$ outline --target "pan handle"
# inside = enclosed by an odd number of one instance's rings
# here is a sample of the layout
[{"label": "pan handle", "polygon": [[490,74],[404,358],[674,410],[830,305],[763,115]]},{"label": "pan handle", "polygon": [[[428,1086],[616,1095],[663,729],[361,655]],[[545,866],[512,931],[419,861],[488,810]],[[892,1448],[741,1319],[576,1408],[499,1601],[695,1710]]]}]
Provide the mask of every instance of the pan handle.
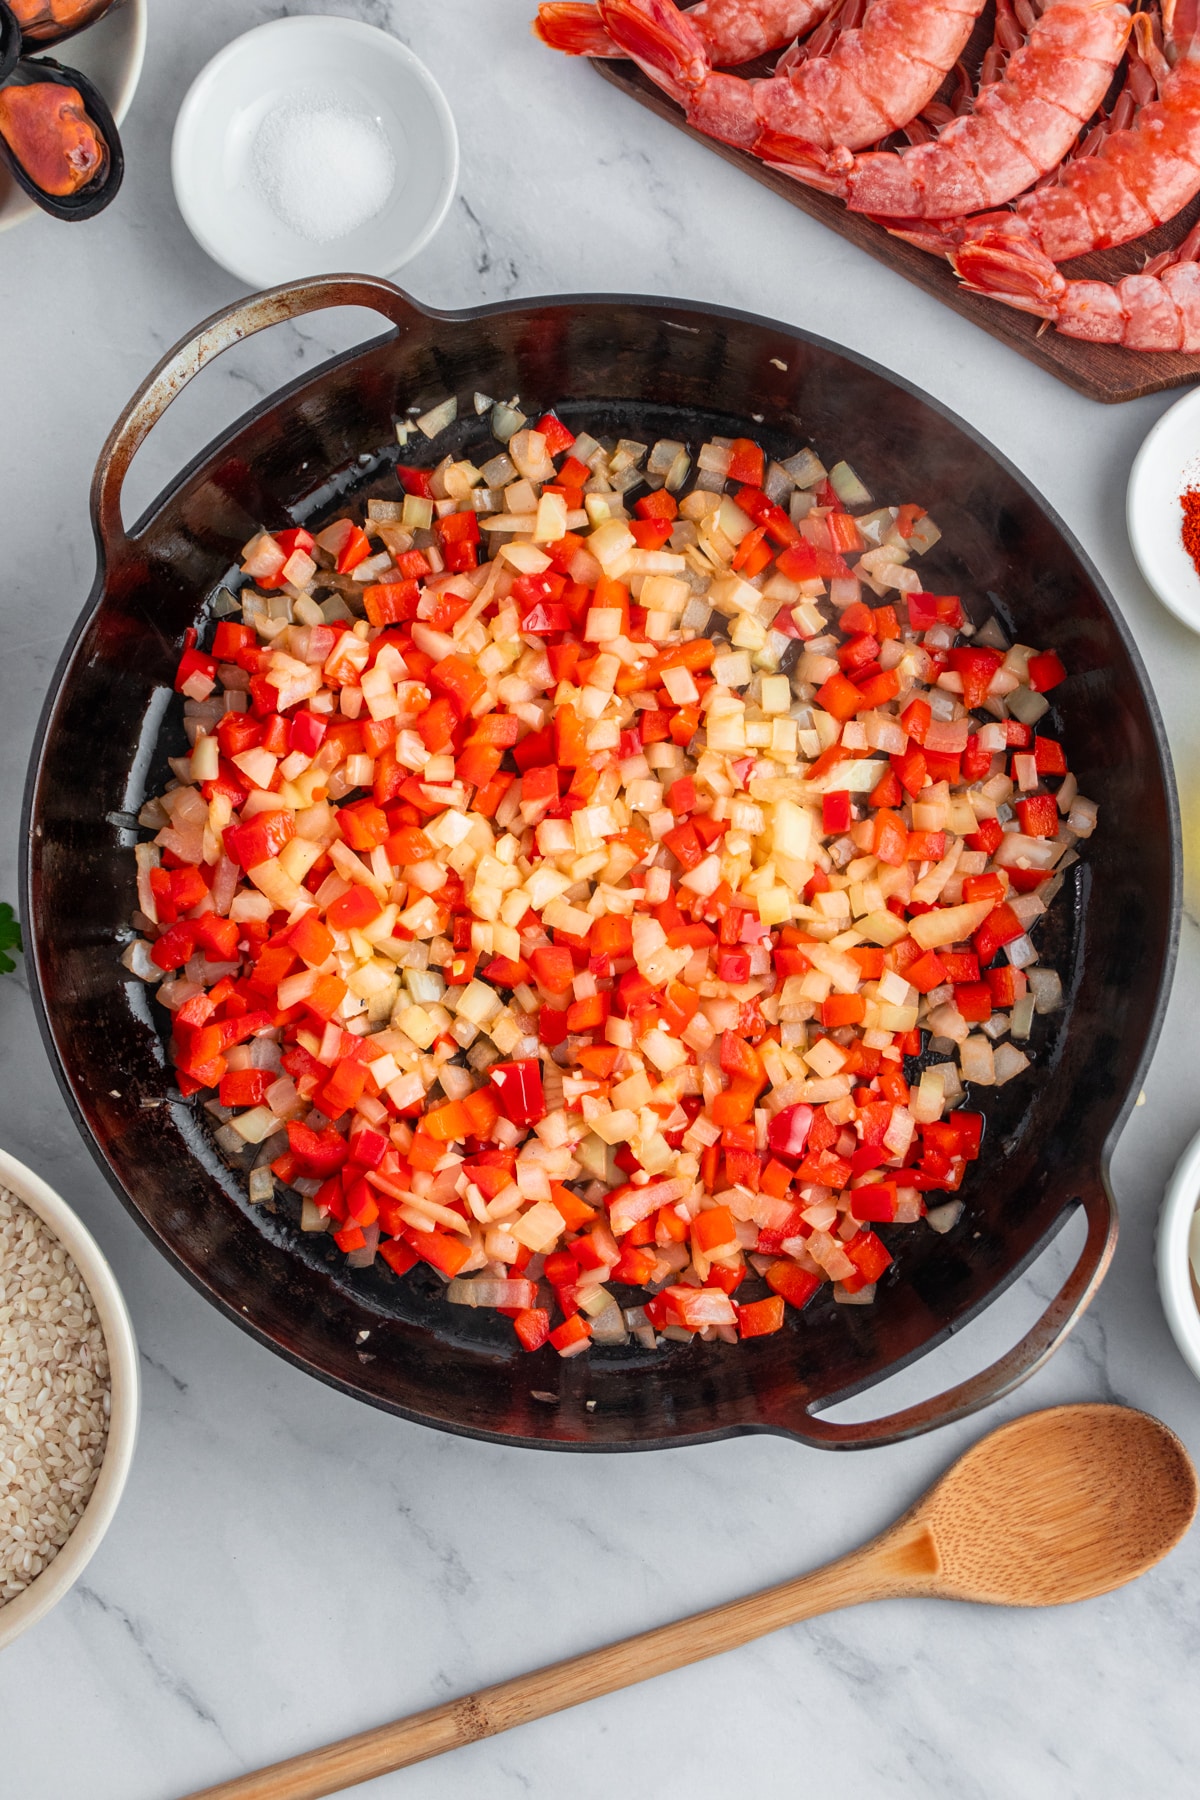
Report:
[{"label": "pan handle", "polygon": [[1118,1230],[1117,1208],[1102,1177],[1080,1199],[1087,1221],[1087,1236],[1078,1261],[1046,1311],[1022,1340],[990,1366],[952,1389],[884,1418],[849,1424],[829,1422],[810,1409],[801,1427],[780,1427],[798,1438],[830,1449],[871,1448],[892,1444],[964,1418],[1004,1397],[1045,1363],[1070,1332],[1095,1295],[1113,1256]]},{"label": "pan handle", "polygon": [[380,312],[403,332],[421,312],[401,290],[386,280],[365,276],[330,275],[313,278],[272,288],[216,313],[166,354],[132,399],[110,433],[98,457],[91,488],[92,523],[99,553],[107,569],[128,549],[129,539],[122,521],[120,496],[134,454],[180,391],[209,363],[232,345],[273,325],[328,308],[355,306]]}]

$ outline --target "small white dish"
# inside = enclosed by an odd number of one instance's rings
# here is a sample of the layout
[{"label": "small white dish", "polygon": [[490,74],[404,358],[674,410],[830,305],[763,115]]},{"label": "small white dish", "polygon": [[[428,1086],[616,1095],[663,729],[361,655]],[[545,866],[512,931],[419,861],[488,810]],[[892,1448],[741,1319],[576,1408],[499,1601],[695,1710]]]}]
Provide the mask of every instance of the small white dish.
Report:
[{"label": "small white dish", "polygon": [[[84,31],[44,54],[90,78],[107,103],[119,128],[127,115],[142,72],[146,45],[148,0],[125,0]],[[47,216],[17,187],[6,166],[0,165],[0,232],[35,216]],[[60,228],[62,222],[50,221]]]},{"label": "small white dish", "polygon": [[110,1367],[111,1407],[108,1438],[99,1476],[85,1509],[69,1538],[46,1568],[16,1597],[0,1607],[0,1651],[49,1612],[75,1583],[97,1549],[114,1516],[131,1467],[138,1428],[140,1389],[137,1344],[128,1311],[112,1271],[93,1237],[63,1199],[48,1184],[13,1157],[0,1150],[0,1185],[12,1192],[43,1220],[73,1259],[91,1295],[106,1343]]},{"label": "small white dish", "polygon": [[1200,577],[1183,545],[1181,495],[1192,486],[1200,487],[1200,386],[1193,388],[1163,415],[1146,437],[1134,461],[1127,490],[1127,526],[1133,552],[1144,578],[1166,607],[1191,629],[1200,632]]},{"label": "small white dish", "polygon": [[[399,41],[382,30],[347,18],[297,15],[259,26],[226,46],[199,74],[182,104],[172,140],[172,177],[179,209],[194,237],[212,258],[252,287],[265,287],[309,275],[352,270],[386,276],[418,253],[438,230],[452,202],[458,179],[458,137],[446,99],[424,65]],[[319,97],[325,104],[345,108],[374,121],[386,137],[395,165],[392,192],[376,215],[343,236],[319,243],[287,225],[265,198],[255,177],[256,144],[262,123],[280,107],[310,105]]]},{"label": "small white dish", "polygon": [[1186,1148],[1167,1187],[1158,1222],[1156,1253],[1160,1294],[1167,1321],[1182,1356],[1200,1380],[1200,1310],[1191,1265],[1189,1241],[1200,1196],[1200,1134]]}]

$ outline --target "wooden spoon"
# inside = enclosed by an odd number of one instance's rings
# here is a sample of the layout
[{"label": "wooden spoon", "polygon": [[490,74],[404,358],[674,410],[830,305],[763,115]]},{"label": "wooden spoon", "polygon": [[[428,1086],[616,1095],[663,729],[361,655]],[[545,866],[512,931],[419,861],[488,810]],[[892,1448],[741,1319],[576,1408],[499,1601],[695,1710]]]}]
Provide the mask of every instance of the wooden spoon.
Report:
[{"label": "wooden spoon", "polygon": [[1197,1507],[1197,1477],[1184,1446],[1168,1428],[1146,1413],[1114,1405],[1081,1403],[1029,1414],[991,1433],[966,1452],[906,1515],[878,1537],[842,1559],[794,1580],[309,1752],[192,1795],[188,1800],[312,1800],[735,1647],[809,1617],[872,1600],[897,1597],[933,1597],[1020,1606],[1056,1605],[1104,1594],[1132,1580],[1157,1563],[1188,1530]]}]

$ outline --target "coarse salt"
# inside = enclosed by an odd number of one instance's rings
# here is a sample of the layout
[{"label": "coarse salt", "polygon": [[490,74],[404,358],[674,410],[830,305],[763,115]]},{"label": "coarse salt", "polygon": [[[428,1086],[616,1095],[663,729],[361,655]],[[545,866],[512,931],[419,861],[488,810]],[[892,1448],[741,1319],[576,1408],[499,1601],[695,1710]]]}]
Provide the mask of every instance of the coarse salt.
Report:
[{"label": "coarse salt", "polygon": [[253,152],[253,173],[262,196],[280,220],[294,232],[316,244],[344,238],[377,215],[386,204],[395,186],[396,167],[391,145],[380,123],[369,113],[332,98],[318,90],[301,90],[289,96],[264,117],[258,131]]}]

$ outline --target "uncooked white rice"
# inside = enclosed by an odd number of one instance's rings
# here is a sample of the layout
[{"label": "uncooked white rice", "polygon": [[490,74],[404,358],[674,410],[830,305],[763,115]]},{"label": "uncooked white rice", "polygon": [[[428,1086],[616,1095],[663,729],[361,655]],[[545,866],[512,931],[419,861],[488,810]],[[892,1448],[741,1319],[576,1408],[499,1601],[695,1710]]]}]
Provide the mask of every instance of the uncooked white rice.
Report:
[{"label": "uncooked white rice", "polygon": [[0,1607],[18,1595],[53,1559],[80,1519],[98,1476],[107,1437],[110,1403],[108,1357],[92,1299],[71,1257],[43,1223],[17,1196],[0,1186]]}]

